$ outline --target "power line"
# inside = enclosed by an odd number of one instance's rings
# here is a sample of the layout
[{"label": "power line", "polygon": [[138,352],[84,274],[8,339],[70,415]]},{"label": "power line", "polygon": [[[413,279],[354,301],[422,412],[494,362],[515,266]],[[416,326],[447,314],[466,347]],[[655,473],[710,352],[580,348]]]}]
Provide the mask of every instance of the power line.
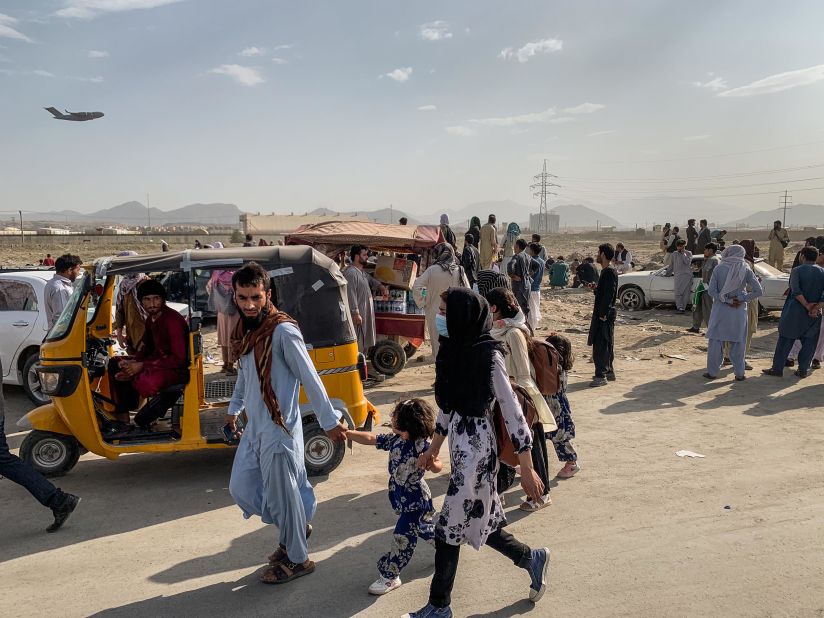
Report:
[{"label": "power line", "polygon": [[824,163],[818,163],[798,167],[768,170],[763,170],[711,176],[671,177],[664,177],[656,179],[652,178],[612,178],[582,177],[564,176],[564,180],[583,181],[601,183],[628,183],[632,182],[645,183],[678,182],[709,180],[752,176],[791,172],[824,167]]},{"label": "power line", "polygon": [[[806,182],[818,180],[824,180],[824,176],[792,180],[787,180],[737,185],[701,187],[658,188],[647,190],[640,190],[624,189],[610,192],[619,194],[626,193],[638,194],[641,193],[658,193],[672,191],[711,190],[724,190],[781,184],[785,184],[796,182]],[[575,188],[574,182],[571,188]],[[587,190],[584,186],[583,190]]]},{"label": "power line", "polygon": [[773,151],[814,145],[824,143],[824,140],[816,140],[816,141],[757,149],[726,153],[721,153],[709,155],[700,155],[687,157],[660,159],[629,160],[625,159],[619,160],[613,160],[591,161],[579,160],[580,163],[605,164],[647,163],[672,162],[719,158]]},{"label": "power line", "polygon": [[[702,195],[698,194],[684,195],[664,195],[629,197],[628,199],[646,200],[667,199],[690,199],[703,198],[710,199],[724,197],[735,197],[765,195],[782,195],[782,193],[773,191],[766,191],[764,192],[736,193],[731,194],[711,195]],[[818,187],[798,188],[794,188],[794,192],[824,190],[824,185]],[[596,193],[607,197],[614,196],[614,194],[602,191],[590,190],[583,190],[583,193]],[[586,195],[581,195],[581,190],[575,191],[568,192],[571,194],[586,198]]]}]

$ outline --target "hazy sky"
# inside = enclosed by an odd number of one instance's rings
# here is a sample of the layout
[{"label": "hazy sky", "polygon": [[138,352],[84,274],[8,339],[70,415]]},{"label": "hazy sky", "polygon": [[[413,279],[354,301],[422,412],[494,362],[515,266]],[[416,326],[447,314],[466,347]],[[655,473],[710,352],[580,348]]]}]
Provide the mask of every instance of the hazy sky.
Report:
[{"label": "hazy sky", "polygon": [[[342,209],[374,209],[390,205],[417,214],[484,200],[506,198],[532,204],[530,181],[545,156],[562,186],[559,199],[606,207],[631,197],[649,201],[652,219],[656,194],[693,195],[749,211],[772,208],[786,186],[796,202],[824,203],[824,185],[824,3],[819,0],[701,0],[431,1],[115,0],[2,0],[0,16],[0,210],[95,210],[151,195],[152,205],[166,210],[194,202],[227,201],[251,211],[301,212],[320,206]],[[53,121],[43,107],[106,113],[105,118],[83,123]]]}]

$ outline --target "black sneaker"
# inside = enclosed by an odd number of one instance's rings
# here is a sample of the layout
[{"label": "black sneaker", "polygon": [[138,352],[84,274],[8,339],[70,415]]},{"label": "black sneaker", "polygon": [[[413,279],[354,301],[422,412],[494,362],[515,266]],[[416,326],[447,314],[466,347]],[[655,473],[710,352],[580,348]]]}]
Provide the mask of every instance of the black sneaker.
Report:
[{"label": "black sneaker", "polygon": [[784,366],[787,367],[794,367],[795,365],[795,360],[793,359],[787,359],[785,362]]},{"label": "black sneaker", "polygon": [[699,328],[691,327],[687,329],[686,328],[686,332],[694,333],[696,334],[700,334],[700,330]]},{"label": "black sneaker", "polygon": [[49,533],[53,533],[60,529],[73,511],[74,511],[82,498],[71,494],[65,493],[61,502],[58,506],[52,509],[54,517],[54,522],[45,530]]},{"label": "black sneaker", "polygon": [[615,373],[613,372],[607,372],[606,375],[606,379],[609,381],[615,381],[616,379]]}]

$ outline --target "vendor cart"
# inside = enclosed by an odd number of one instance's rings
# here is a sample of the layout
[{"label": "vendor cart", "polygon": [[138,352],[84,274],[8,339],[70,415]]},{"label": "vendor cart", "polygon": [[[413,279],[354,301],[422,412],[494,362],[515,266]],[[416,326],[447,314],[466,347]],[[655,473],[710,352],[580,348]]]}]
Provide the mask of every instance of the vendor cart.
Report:
[{"label": "vendor cart", "polygon": [[[299,244],[309,245],[335,259],[355,244],[361,244],[373,251],[392,253],[400,259],[405,257],[416,262],[420,272],[431,262],[431,248],[445,240],[438,225],[407,226],[382,224],[369,222],[347,222],[331,221],[318,224],[302,226],[285,238],[286,245]],[[369,353],[375,371],[393,377],[405,367],[407,359],[413,356],[425,339],[425,316],[410,301],[394,303],[390,302],[375,303],[376,332],[379,340]]]}]

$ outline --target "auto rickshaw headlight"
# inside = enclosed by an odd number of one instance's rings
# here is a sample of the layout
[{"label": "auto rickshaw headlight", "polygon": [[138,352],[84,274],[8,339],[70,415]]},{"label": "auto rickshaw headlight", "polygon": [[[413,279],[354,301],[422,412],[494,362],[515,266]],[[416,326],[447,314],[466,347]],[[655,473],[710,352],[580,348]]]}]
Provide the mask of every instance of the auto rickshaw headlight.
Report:
[{"label": "auto rickshaw headlight", "polygon": [[51,366],[47,367],[39,366],[36,369],[39,379],[43,394],[53,397],[64,397],[72,395],[76,389],[82,374],[82,367],[75,365],[69,366]]}]

